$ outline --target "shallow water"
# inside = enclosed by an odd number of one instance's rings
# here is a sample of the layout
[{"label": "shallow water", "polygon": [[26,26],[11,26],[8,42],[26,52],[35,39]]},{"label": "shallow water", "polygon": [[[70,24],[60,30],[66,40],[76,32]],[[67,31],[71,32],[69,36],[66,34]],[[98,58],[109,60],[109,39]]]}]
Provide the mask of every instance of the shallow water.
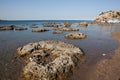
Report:
[{"label": "shallow water", "polygon": [[[79,47],[84,51],[85,55],[84,57],[87,59],[87,63],[90,65],[91,64],[97,63],[100,60],[106,58],[110,58],[115,49],[119,46],[118,45],[117,41],[112,38],[111,33],[119,29],[118,28],[118,27],[113,25],[111,26],[95,26],[81,27],[77,27],[77,28],[81,29],[78,31],[85,33],[87,36],[87,38],[80,40],[74,40],[66,39],[65,40],[64,35],[70,32],[65,32],[61,34],[53,34],[53,31],[51,27],[49,32],[35,33],[31,32],[31,28],[28,27],[32,25],[33,24],[37,24],[37,26],[41,28],[43,22],[49,22],[47,21],[26,21],[28,22],[20,21],[15,22],[13,21],[11,22],[7,21],[3,21],[5,22],[0,22],[0,26],[9,25],[13,24],[17,26],[27,27],[28,29],[29,30],[21,31],[0,31],[0,80],[16,80],[20,74],[21,69],[23,65],[23,63],[19,60],[15,59],[16,49],[21,46],[22,46],[31,42],[37,42],[43,40],[58,40],[73,44]],[[72,21],[75,23],[71,26],[74,27],[76,27],[76,26],[75,22],[79,22],[80,21]],[[102,55],[103,53],[106,54],[107,54],[104,58]],[[64,22],[66,21],[57,21],[60,23]]]}]

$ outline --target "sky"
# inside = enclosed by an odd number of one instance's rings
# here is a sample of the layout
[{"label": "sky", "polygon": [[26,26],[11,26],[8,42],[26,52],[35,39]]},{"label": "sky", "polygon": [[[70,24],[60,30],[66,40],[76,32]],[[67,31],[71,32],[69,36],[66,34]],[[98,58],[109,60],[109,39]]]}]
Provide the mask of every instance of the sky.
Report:
[{"label": "sky", "polygon": [[99,13],[111,10],[120,10],[120,0],[0,0],[0,19],[7,20],[91,20],[95,18]]}]

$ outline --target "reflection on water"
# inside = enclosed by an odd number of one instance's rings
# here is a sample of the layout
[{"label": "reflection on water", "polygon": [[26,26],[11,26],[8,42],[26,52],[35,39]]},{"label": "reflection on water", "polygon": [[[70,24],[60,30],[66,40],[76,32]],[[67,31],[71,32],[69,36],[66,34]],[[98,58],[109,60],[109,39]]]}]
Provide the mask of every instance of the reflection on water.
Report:
[{"label": "reflection on water", "polygon": [[[8,25],[13,24],[17,26],[28,27],[28,28],[29,29],[25,31],[0,31],[0,79],[4,80],[8,79],[6,80],[16,80],[20,73],[21,69],[21,66],[24,64],[19,60],[15,59],[16,57],[15,58],[16,49],[19,47],[31,42],[37,42],[43,40],[60,40],[69,43],[73,44],[79,47],[83,50],[85,54],[85,58],[90,62],[96,62],[101,59],[110,57],[111,53],[116,49],[118,45],[116,40],[112,39],[111,35],[111,31],[112,32],[120,30],[120,28],[117,27],[119,26],[109,26],[103,27],[97,26],[79,27],[76,28],[79,28],[80,30],[80,32],[86,33],[87,37],[86,39],[78,40],[73,40],[65,39],[64,36],[66,33],[70,33],[69,32],[65,32],[61,34],[55,34],[51,33],[53,32],[52,28],[50,28],[50,31],[41,33],[33,33],[31,32],[31,28],[29,28],[32,24],[37,24],[38,27],[42,27],[42,24],[43,22],[8,22],[3,22],[5,23],[0,23],[1,26],[6,25]],[[104,53],[108,55],[105,57],[102,56],[103,52]],[[72,27],[77,27],[75,26],[77,25],[73,24]]]}]

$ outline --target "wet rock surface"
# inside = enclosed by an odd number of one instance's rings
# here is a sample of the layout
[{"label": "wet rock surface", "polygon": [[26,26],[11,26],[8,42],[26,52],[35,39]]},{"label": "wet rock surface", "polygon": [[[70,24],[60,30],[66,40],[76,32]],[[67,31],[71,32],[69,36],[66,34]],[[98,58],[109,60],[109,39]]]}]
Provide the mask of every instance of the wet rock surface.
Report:
[{"label": "wet rock surface", "polygon": [[67,22],[62,25],[64,27],[70,27],[72,24],[72,22]]},{"label": "wet rock surface", "polygon": [[19,30],[19,31],[23,30],[27,30],[27,28],[22,27],[18,27],[14,25],[9,25],[11,26],[4,26],[0,27],[0,31],[4,31],[11,30]]},{"label": "wet rock surface", "polygon": [[69,33],[64,36],[65,38],[72,39],[83,39],[87,36],[83,33],[79,32],[72,32],[74,33]]},{"label": "wet rock surface", "polygon": [[21,57],[26,57],[25,61],[27,62],[26,66],[23,68],[23,72],[22,73],[21,78],[24,78],[26,80],[59,80],[63,79],[65,80],[70,74],[76,66],[78,62],[82,57],[83,54],[81,50],[73,45],[72,44],[68,44],[60,41],[54,41],[50,40],[52,41],[42,41],[35,43],[30,43],[24,46],[17,49],[18,55]]},{"label": "wet rock surface", "polygon": [[49,23],[45,23],[44,22],[43,27],[58,27],[59,25],[57,23],[53,22],[47,22]]},{"label": "wet rock surface", "polygon": [[11,25],[9,26],[4,26],[0,27],[0,31],[9,30],[15,30],[13,29],[17,26]]},{"label": "wet rock surface", "polygon": [[32,29],[32,32],[45,32],[50,30],[46,28],[39,28],[37,29]]},{"label": "wet rock surface", "polygon": [[61,34],[63,32],[59,30],[57,30],[52,33],[54,34]]},{"label": "wet rock surface", "polygon": [[69,28],[65,27],[61,27],[63,28],[55,28],[55,30],[64,31],[79,31],[79,29],[77,28],[71,28],[67,27]]},{"label": "wet rock surface", "polygon": [[27,30],[27,28],[19,27],[15,27],[15,30],[19,31],[23,30]]},{"label": "wet rock surface", "polygon": [[82,22],[78,23],[78,26],[85,27],[89,26],[88,25],[88,23],[86,22]]}]

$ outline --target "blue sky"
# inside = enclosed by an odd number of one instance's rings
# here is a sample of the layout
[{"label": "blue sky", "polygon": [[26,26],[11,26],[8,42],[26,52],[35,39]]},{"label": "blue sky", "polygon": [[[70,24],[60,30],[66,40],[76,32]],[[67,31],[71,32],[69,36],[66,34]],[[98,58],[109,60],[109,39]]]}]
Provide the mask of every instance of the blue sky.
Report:
[{"label": "blue sky", "polygon": [[84,20],[88,19],[86,20],[94,19],[94,17],[98,15],[101,11],[102,12],[110,10],[120,10],[120,0],[0,0],[0,19],[13,20],[50,20],[48,19],[59,20],[59,19],[63,20],[68,19],[81,20],[85,19]]}]

